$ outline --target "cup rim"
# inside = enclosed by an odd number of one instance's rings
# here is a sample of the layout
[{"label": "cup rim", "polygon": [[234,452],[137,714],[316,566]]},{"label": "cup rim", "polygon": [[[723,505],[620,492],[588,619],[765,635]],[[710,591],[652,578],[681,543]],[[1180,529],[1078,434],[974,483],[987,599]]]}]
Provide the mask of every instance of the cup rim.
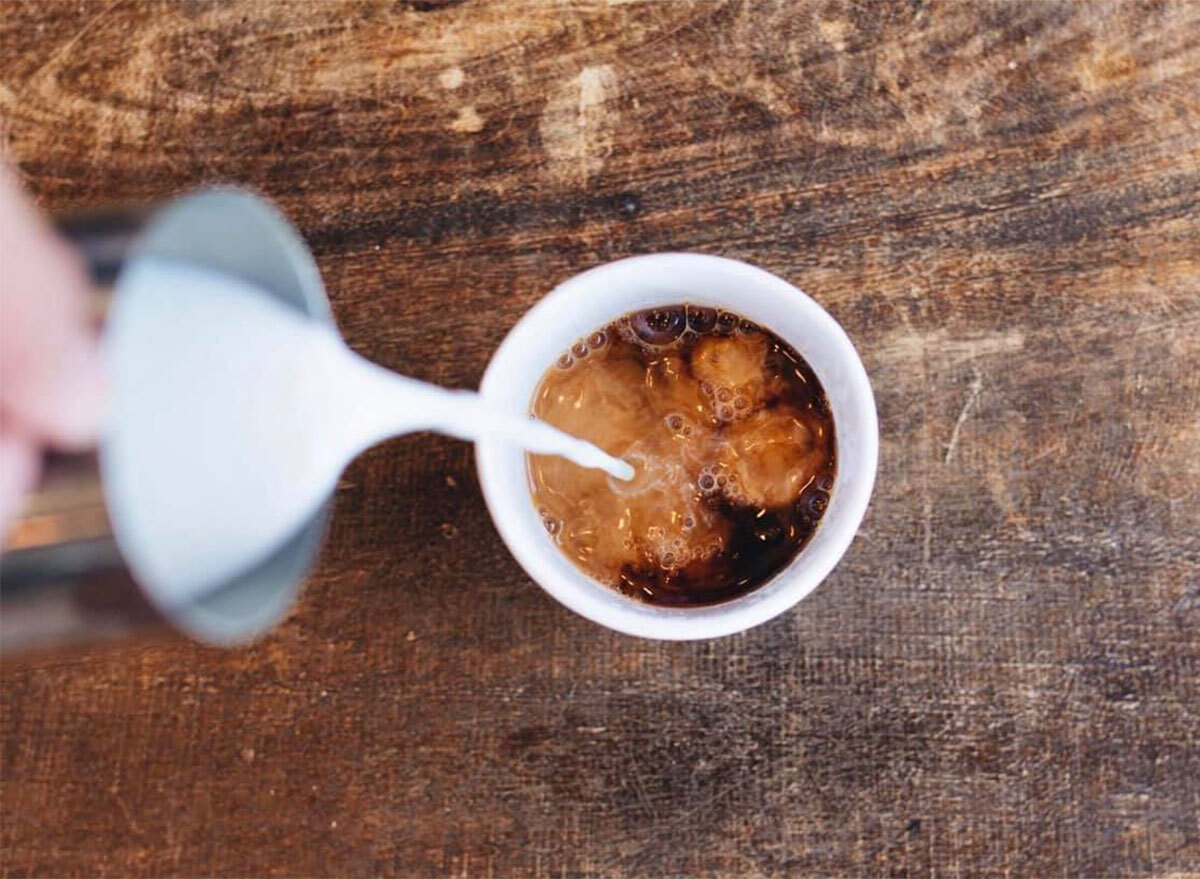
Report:
[{"label": "cup rim", "polygon": [[[528,369],[517,369],[516,351],[531,338],[551,333],[564,339],[563,349],[576,337],[556,319],[565,301],[614,289],[607,283],[630,271],[717,271],[734,274],[740,283],[752,284],[764,295],[786,297],[787,307],[799,309],[835,350],[851,392],[844,395],[861,422],[860,449],[854,461],[846,462],[839,453],[838,470],[853,469],[852,492],[836,499],[844,506],[837,523],[824,538],[818,548],[815,537],[763,586],[730,601],[698,607],[669,608],[639,602],[573,568],[579,576],[565,575],[550,555],[565,561],[559,549],[548,540],[532,540],[513,514],[534,503],[527,489],[519,500],[501,486],[501,469],[511,472],[512,448],[502,440],[486,438],[476,442],[477,470],[484,499],[498,531],[512,555],[534,582],[565,606],[588,619],[625,634],[660,640],[690,640],[718,637],[743,631],[784,613],[810,593],[826,578],[851,544],[869,504],[878,463],[878,425],[873,393],[863,364],[843,328],[818,303],[794,285],[765,270],[741,261],[708,254],[672,252],[629,257],[597,266],[561,282],[520,318],[493,354],[480,385],[480,394],[493,399],[519,375],[528,378]],[[610,297],[614,303],[610,320],[637,308],[667,303],[668,296],[658,303],[629,305],[620,296]],[[552,361],[546,360],[534,380],[535,385]],[[736,313],[737,303],[731,301],[725,306]]]}]

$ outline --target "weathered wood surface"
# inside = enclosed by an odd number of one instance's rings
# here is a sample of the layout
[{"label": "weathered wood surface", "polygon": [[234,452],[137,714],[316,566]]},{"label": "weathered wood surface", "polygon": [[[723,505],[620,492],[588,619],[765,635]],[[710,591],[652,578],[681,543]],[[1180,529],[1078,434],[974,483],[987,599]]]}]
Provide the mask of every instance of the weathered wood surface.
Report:
[{"label": "weathered wood surface", "polygon": [[123,645],[3,667],[3,875],[928,876],[1200,876],[1200,3],[797,4],[788,2],[500,3],[2,2],[0,108],[8,147],[40,201],[55,210],[163,196],[205,181],[247,182],[278,200],[312,242],[348,342],[380,363],[438,382],[469,387],[516,318],[560,279],[603,261],[648,250],[693,249],[751,260],[805,287],[842,322],[861,350],[877,391],[884,440],[878,489],[860,537],[834,575],[793,613],[738,638],[685,645],[633,641],[577,619],[539,591],[509,558],[486,515],[466,445],[421,435],[373,449],[345,474],[325,556],[294,616],[261,644],[226,654],[181,643]]}]

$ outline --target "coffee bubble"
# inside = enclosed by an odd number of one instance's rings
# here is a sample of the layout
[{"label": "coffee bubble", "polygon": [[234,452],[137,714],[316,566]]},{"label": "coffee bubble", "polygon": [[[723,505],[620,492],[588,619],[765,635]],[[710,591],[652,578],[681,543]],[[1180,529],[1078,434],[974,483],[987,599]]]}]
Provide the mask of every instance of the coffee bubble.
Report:
[{"label": "coffee bubble", "polygon": [[[702,387],[711,389],[715,415],[725,422],[751,414],[765,401],[768,384],[774,376],[768,369],[766,340],[762,334],[728,337],[713,335],[701,340],[689,353],[689,364],[693,375],[700,381]],[[746,402],[740,407],[732,405],[738,396]],[[730,404],[726,411],[719,408],[723,404]]]},{"label": "coffee bubble", "polygon": [[690,329],[695,332],[697,336],[709,333],[716,327],[718,315],[716,309],[693,306],[686,306],[686,312],[687,322]]},{"label": "coffee bubble", "polygon": [[826,491],[813,487],[804,492],[801,496],[799,502],[801,512],[813,519],[816,519],[823,515],[829,504],[830,496]]},{"label": "coffee bubble", "polygon": [[685,308],[675,307],[639,312],[630,316],[630,326],[639,340],[653,346],[664,346],[676,341],[686,328]]}]

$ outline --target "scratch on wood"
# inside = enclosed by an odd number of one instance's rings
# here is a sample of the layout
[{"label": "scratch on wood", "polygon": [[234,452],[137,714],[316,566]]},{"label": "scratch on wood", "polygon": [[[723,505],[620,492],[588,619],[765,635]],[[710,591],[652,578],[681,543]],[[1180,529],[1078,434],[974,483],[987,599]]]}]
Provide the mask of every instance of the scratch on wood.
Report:
[{"label": "scratch on wood", "polygon": [[932,497],[926,484],[923,499],[923,539],[922,558],[925,565],[928,566],[931,561],[932,539]]},{"label": "scratch on wood", "polygon": [[982,378],[978,371],[974,371],[973,377],[970,385],[968,397],[954,425],[944,458],[944,463],[950,463],[956,451],[960,440],[961,430],[971,410],[975,405],[982,391]]},{"label": "scratch on wood", "polygon": [[484,121],[479,115],[476,109],[473,105],[468,105],[460,109],[456,118],[451,124],[450,128],[455,131],[461,133],[476,133],[482,130],[484,126]]},{"label": "scratch on wood", "polygon": [[551,161],[551,167],[557,176],[583,183],[600,170],[611,149],[617,120],[616,113],[607,104],[616,84],[612,68],[608,65],[597,65],[584,68],[579,74],[556,91],[547,102],[539,127],[543,146]]},{"label": "scratch on wood", "polygon": [[637,797],[645,812],[647,819],[655,820],[658,816],[646,792],[643,776],[636,757],[630,752],[628,761],[628,765],[631,771]]},{"label": "scratch on wood", "polygon": [[448,90],[452,90],[456,89],[463,84],[465,78],[463,70],[459,66],[454,66],[446,69],[440,73],[438,79],[441,87]]},{"label": "scratch on wood", "polygon": [[88,19],[80,29],[60,46],[41,64],[27,77],[24,87],[17,98],[24,98],[29,89],[34,86],[38,79],[45,71],[54,69],[58,61],[64,57],[86,35],[102,20],[109,16],[112,11],[121,4],[122,0],[114,0],[110,4]]},{"label": "scratch on wood", "polygon": [[1017,328],[1001,334],[961,338],[952,337],[946,330],[940,329],[924,333],[916,331],[909,324],[893,337],[881,343],[876,350],[881,354],[895,360],[912,360],[932,353],[940,363],[956,364],[971,361],[981,357],[1018,352],[1024,348],[1026,341],[1025,332]]}]

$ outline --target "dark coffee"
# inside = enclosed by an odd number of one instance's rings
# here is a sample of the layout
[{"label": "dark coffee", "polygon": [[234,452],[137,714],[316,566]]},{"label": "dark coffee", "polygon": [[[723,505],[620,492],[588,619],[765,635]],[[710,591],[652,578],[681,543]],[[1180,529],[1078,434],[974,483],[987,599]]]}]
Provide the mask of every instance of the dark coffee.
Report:
[{"label": "dark coffee", "polygon": [[535,393],[532,414],[631,463],[637,472],[632,482],[623,482],[556,457],[530,455],[528,460],[533,498],[554,541],[578,568],[626,594],[659,605],[703,605],[726,601],[757,588],[785,566],[811,537],[829,502],[835,474],[834,427],[829,403],[817,377],[795,350],[773,334],[730,312],[684,305],[631,313],[574,344],[544,376]]}]

